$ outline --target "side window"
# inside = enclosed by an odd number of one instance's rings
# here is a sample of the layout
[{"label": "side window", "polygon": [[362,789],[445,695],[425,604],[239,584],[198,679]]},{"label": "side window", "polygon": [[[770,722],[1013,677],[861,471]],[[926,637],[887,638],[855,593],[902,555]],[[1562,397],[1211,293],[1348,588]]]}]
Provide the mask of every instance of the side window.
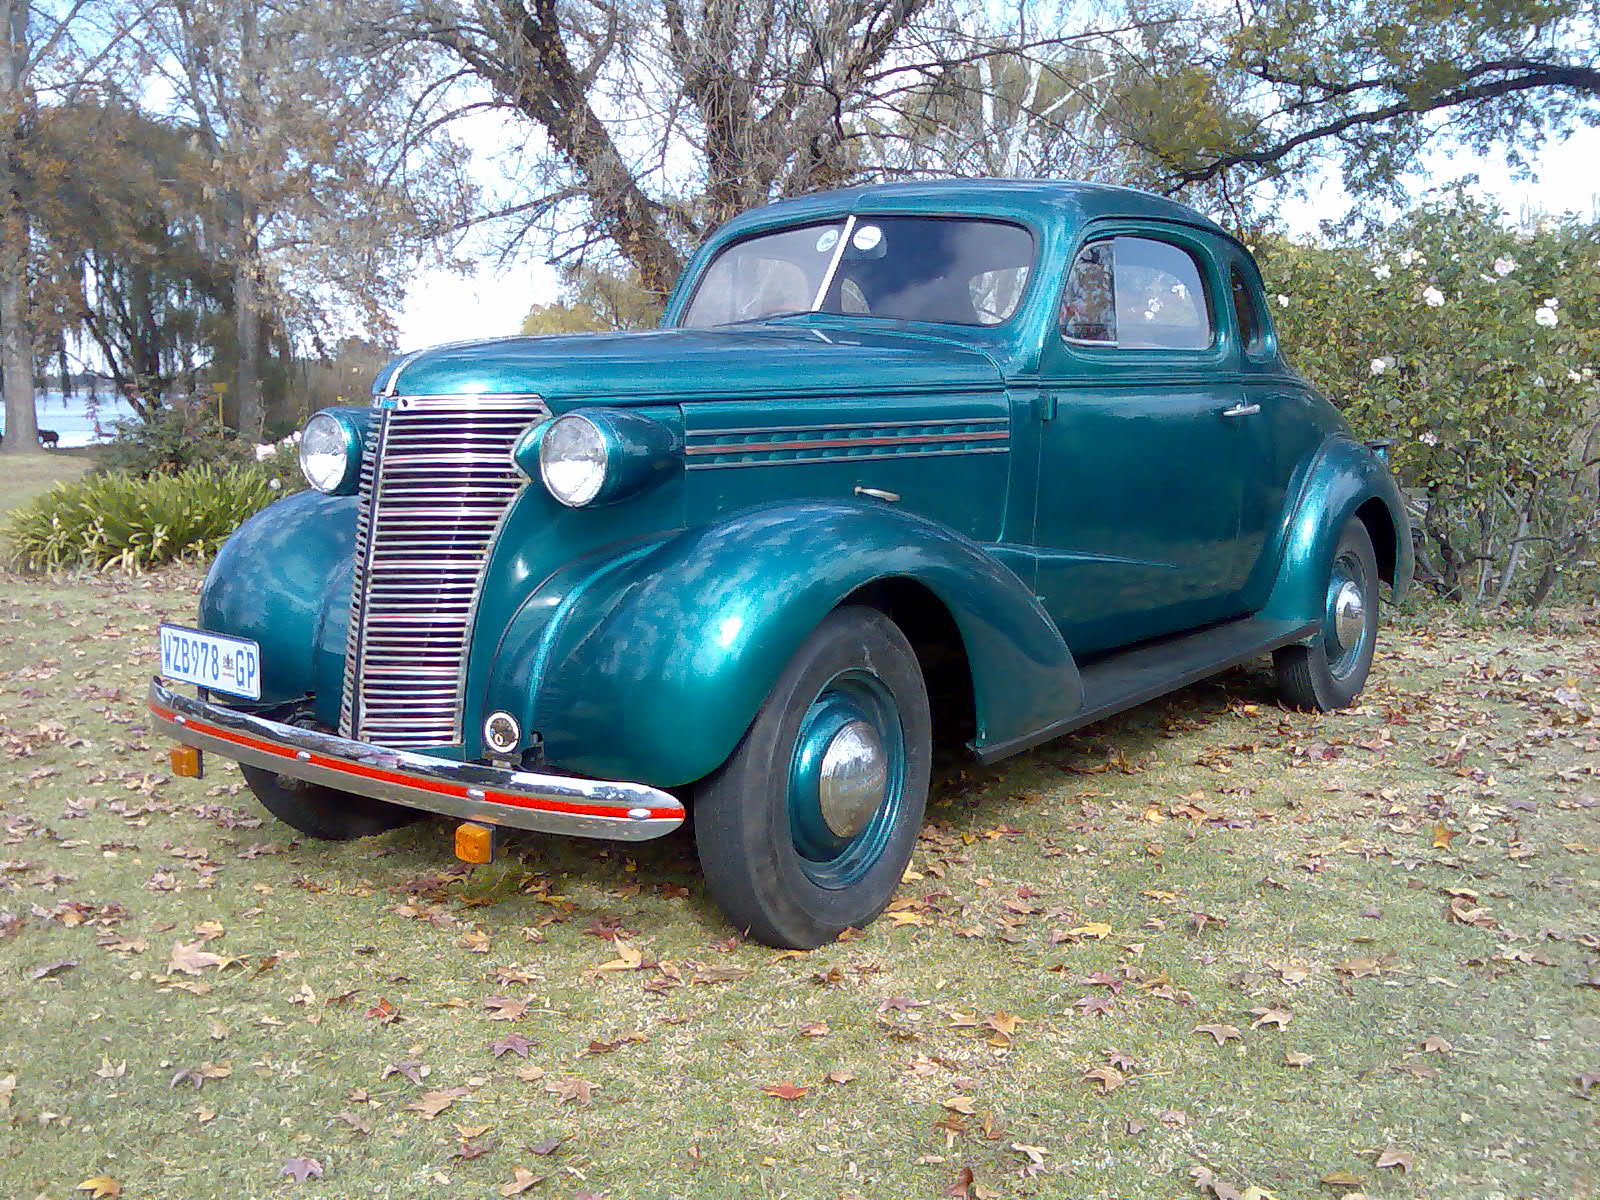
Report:
[{"label": "side window", "polygon": [[1114,243],[1109,240],[1089,244],[1081,250],[1069,274],[1060,315],[1061,334],[1068,340],[1079,343],[1116,345],[1117,339],[1116,311],[1113,281]]},{"label": "side window", "polygon": [[1214,343],[1212,311],[1197,261],[1186,251],[1172,244],[1145,238],[1125,236],[1090,244],[1081,251],[1069,275],[1060,317],[1062,337],[1079,344],[1112,345],[1127,349],[1201,350]]},{"label": "side window", "polygon": [[1235,264],[1230,267],[1230,288],[1238,321],[1241,345],[1247,355],[1261,353],[1264,346],[1264,321],[1258,296],[1247,280],[1239,265]]}]

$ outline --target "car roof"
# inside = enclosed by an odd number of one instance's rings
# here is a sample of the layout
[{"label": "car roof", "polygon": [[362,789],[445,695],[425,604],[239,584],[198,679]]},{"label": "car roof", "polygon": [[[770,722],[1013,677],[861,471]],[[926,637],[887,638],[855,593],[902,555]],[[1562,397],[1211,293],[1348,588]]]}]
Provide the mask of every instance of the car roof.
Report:
[{"label": "car roof", "polygon": [[1108,217],[1142,218],[1175,221],[1229,237],[1225,230],[1193,208],[1173,200],[1135,188],[1082,181],[1038,179],[959,179],[947,178],[868,185],[809,194],[750,210],[729,224],[736,227],[845,212],[868,212],[878,208],[905,211],[950,212],[1004,218],[1069,217],[1077,221]]}]

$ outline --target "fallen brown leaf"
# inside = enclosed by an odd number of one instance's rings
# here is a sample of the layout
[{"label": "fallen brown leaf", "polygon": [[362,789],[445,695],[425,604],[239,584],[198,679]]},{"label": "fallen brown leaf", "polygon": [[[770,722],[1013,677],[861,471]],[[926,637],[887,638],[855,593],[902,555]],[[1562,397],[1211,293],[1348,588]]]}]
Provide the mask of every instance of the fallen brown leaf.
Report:
[{"label": "fallen brown leaf", "polygon": [[294,1157],[287,1160],[280,1169],[280,1176],[289,1176],[299,1183],[303,1183],[309,1178],[321,1178],[324,1173],[324,1168],[320,1161],[307,1157]]},{"label": "fallen brown leaf", "polygon": [[1389,1146],[1378,1155],[1374,1165],[1378,1168],[1397,1168],[1404,1173],[1411,1172],[1414,1168],[1414,1158],[1412,1154],[1397,1149]]},{"label": "fallen brown leaf", "polygon": [[1192,1032],[1209,1034],[1214,1037],[1216,1045],[1220,1046],[1230,1040],[1242,1040],[1242,1035],[1236,1027],[1230,1024],[1220,1024],[1211,1023],[1197,1025]]},{"label": "fallen brown leaf", "polygon": [[424,1119],[431,1120],[454,1105],[457,1100],[468,1094],[468,1089],[463,1086],[426,1092],[417,1100],[405,1106],[407,1110],[418,1112]]},{"label": "fallen brown leaf", "polygon": [[797,1100],[809,1094],[811,1088],[789,1082],[761,1085],[761,1091],[766,1095],[789,1101]]},{"label": "fallen brown leaf", "polygon": [[503,1197],[514,1197],[524,1194],[541,1181],[545,1178],[519,1166],[514,1168],[512,1181],[500,1186],[499,1191]]},{"label": "fallen brown leaf", "polygon": [[1126,1082],[1126,1077],[1122,1072],[1109,1065],[1103,1065],[1091,1068],[1085,1072],[1083,1078],[1092,1084],[1097,1083],[1101,1086],[1101,1095],[1107,1094],[1123,1086]]},{"label": "fallen brown leaf", "polygon": [[220,967],[228,961],[222,956],[203,949],[204,941],[202,940],[187,945],[179,941],[174,942],[167,966],[168,972],[180,972],[191,975],[199,975],[206,967]]},{"label": "fallen brown leaf", "polygon": [[1286,1028],[1292,1019],[1292,1013],[1278,1006],[1254,1007],[1248,1010],[1257,1017],[1251,1024],[1252,1029],[1259,1028],[1266,1025],[1273,1025],[1280,1029]]}]

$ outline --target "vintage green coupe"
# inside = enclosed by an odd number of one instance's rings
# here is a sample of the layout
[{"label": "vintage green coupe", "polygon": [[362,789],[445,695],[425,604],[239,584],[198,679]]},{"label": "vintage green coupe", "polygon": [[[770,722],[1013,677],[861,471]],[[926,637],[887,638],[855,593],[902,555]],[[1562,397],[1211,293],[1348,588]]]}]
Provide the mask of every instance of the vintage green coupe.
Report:
[{"label": "vintage green coupe", "polygon": [[377,377],[372,407],[326,409],[305,426],[300,455],[311,489],[247,521],[218,555],[202,594],[197,630],[166,626],[150,706],[190,774],[204,749],[238,760],[260,801],[296,829],[322,839],[374,834],[428,811],[455,819],[462,856],[483,858],[496,826],[633,841],[661,836],[692,815],[708,889],[734,925],[769,944],[810,948],[874,918],[892,897],[919,835],[934,740],[954,739],[986,764],[1269,651],[1287,703],[1323,711],[1348,705],[1364,686],[1377,637],[1379,580],[1402,592],[1413,562],[1404,506],[1385,464],[1281,358],[1256,267],[1240,243],[1189,208],[1129,189],[1072,183],[992,181],[884,185],[778,202],[729,222],[693,257],[657,331],[515,338],[443,346],[397,359]]}]

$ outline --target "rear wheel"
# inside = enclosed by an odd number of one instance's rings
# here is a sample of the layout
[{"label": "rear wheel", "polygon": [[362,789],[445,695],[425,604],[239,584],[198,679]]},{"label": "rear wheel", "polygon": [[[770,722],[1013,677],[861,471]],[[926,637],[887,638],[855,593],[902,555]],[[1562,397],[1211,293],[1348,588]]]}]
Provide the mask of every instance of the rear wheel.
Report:
[{"label": "rear wheel", "polygon": [[260,802],[277,818],[298,831],[314,839],[340,841],[375,835],[419,820],[424,815],[416,810],[282,775],[264,768],[240,764],[245,780]]},{"label": "rear wheel", "polygon": [[898,886],[920,830],[928,790],[931,730],[927,693],[915,653],[897,626],[875,608],[846,607],[829,614],[795,654],[728,762],[701,785],[694,804],[696,845],[710,894],[729,920],[754,938],[771,946],[809,949],[832,940],[847,928],[864,926],[885,908]]},{"label": "rear wheel", "polygon": [[1307,711],[1331,711],[1351,705],[1362,691],[1370,670],[1378,631],[1378,570],[1370,536],[1361,520],[1353,517],[1346,522],[1330,562],[1322,627],[1316,639],[1310,646],[1290,646],[1275,652],[1274,661],[1280,694],[1288,705]]}]

